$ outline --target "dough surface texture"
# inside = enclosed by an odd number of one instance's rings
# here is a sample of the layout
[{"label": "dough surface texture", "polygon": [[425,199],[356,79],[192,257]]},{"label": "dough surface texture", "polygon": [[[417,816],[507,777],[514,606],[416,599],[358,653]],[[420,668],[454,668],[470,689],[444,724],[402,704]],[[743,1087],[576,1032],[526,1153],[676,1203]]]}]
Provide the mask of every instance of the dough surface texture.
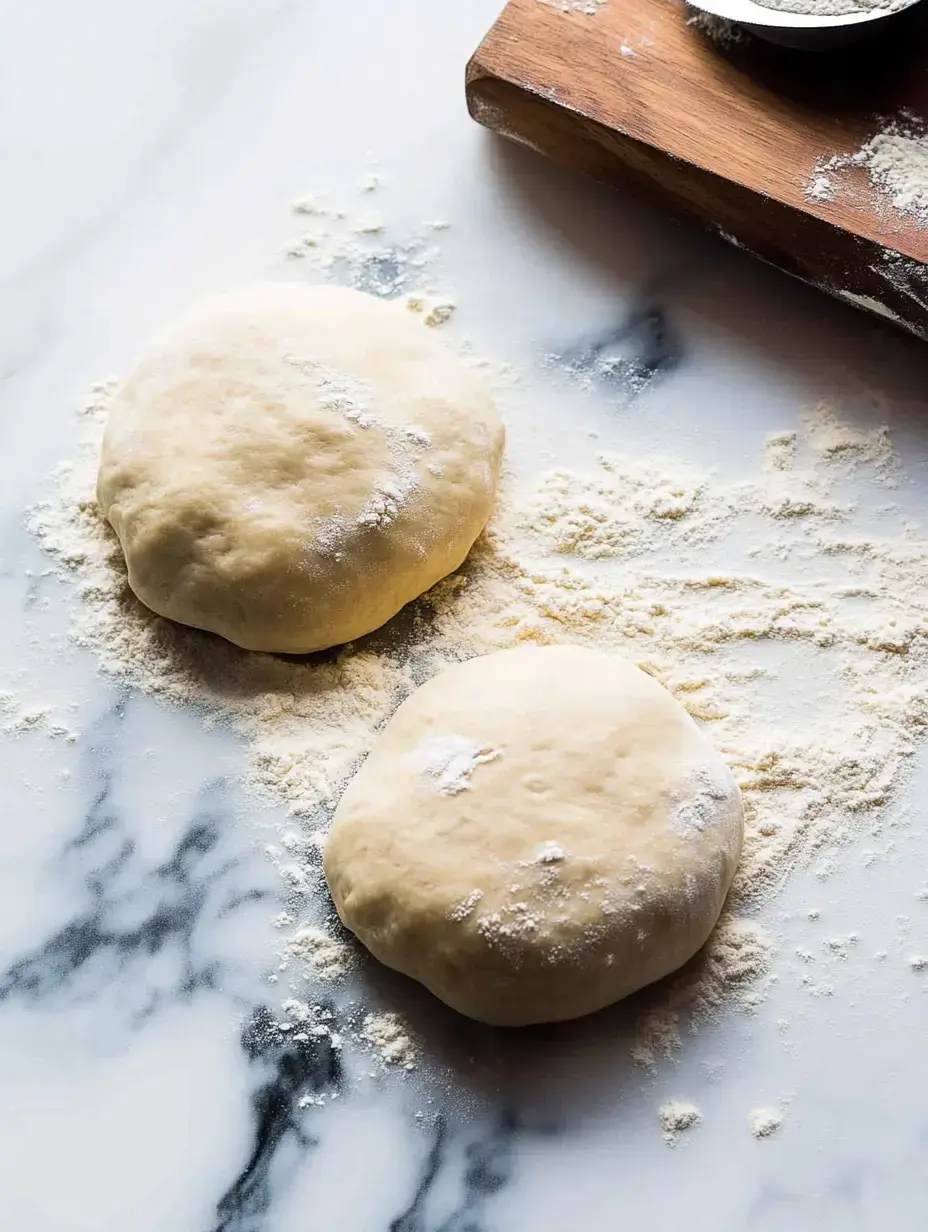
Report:
[{"label": "dough surface texture", "polygon": [[368,634],[461,564],[489,517],[497,486],[505,433],[485,384],[404,307],[344,288],[278,283],[208,300],[156,341],[117,394],[103,443],[97,496],[123,547],[132,590],[151,610],[177,621],[212,631],[247,649],[296,653],[318,650]]},{"label": "dough surface texture", "polygon": [[326,876],[340,917],[379,960],[419,981],[459,1012],[487,1023],[511,1026],[573,1018],[599,1009],[674,971],[698,951],[716,923],[740,856],[744,828],[740,792],[729,769],[681,705],[656,681],[620,656],[569,646],[522,648],[491,654],[450,668],[414,692],[389,722],[337,808],[324,855]]}]

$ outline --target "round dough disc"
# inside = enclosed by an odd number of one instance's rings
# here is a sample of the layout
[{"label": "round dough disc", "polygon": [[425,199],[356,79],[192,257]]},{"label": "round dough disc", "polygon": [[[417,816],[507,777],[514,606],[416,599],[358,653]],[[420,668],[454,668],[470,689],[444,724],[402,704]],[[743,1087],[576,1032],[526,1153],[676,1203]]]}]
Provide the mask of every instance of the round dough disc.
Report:
[{"label": "round dough disc", "polygon": [[571,1019],[599,1009],[674,971],[702,947],[718,918],[740,855],[744,827],[740,794],[731,772],[681,705],[655,680],[621,657],[569,646],[514,649],[478,658],[445,671],[415,692],[393,716],[338,806],[324,855],[326,876],[339,916],[379,960],[425,984],[439,998],[470,1017],[499,1026]]},{"label": "round dough disc", "polygon": [[504,432],[485,385],[402,306],[347,289],[280,283],[209,300],[158,340],[117,394],[105,437],[98,480],[98,498],[124,549],[132,590],[149,608],[180,622],[213,631],[247,649],[304,654],[369,633],[461,564],[489,517],[498,481]]}]

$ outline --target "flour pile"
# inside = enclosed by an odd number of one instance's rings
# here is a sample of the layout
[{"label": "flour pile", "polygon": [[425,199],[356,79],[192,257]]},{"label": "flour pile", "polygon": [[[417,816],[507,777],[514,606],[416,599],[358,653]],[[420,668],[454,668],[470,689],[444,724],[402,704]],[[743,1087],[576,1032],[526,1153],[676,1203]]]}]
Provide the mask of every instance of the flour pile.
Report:
[{"label": "flour pile", "polygon": [[[311,926],[303,926],[289,936],[281,953],[278,971],[287,971],[294,961],[302,972],[317,980],[330,981],[341,981],[355,966],[356,953],[349,943],[339,939],[322,929]],[[291,926],[297,921],[287,912],[275,920],[275,925],[280,928]]]},{"label": "flour pile", "polygon": [[890,121],[856,152],[848,155],[836,155],[818,160],[806,188],[806,197],[817,202],[835,200],[839,192],[836,174],[851,168],[864,168],[871,186],[878,193],[880,199],[900,215],[912,217],[920,227],[928,225],[928,138],[920,121],[904,115]]},{"label": "flour pile", "polygon": [[771,1137],[781,1128],[784,1117],[782,1111],[776,1108],[759,1108],[751,1111],[748,1116],[749,1129],[755,1138],[762,1139]]},{"label": "flour pile", "polygon": [[690,1102],[682,1100],[670,1100],[658,1109],[658,1115],[664,1141],[671,1146],[676,1145],[683,1134],[700,1124],[702,1117],[700,1110]]},{"label": "flour pile", "polygon": [[365,1015],[359,1034],[360,1039],[369,1046],[384,1064],[408,1070],[415,1070],[420,1054],[420,1047],[401,1016],[391,1011]]}]

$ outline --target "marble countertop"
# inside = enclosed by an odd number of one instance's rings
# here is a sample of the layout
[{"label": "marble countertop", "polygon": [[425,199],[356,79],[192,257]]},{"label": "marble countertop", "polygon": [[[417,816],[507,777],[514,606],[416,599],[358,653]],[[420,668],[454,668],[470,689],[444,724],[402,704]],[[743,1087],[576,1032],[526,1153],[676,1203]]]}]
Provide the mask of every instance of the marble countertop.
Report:
[{"label": "marble countertop", "polygon": [[[506,408],[514,469],[528,474],[553,459],[582,458],[626,435],[735,474],[768,431],[794,421],[798,406],[822,398],[844,400],[865,417],[891,416],[915,514],[928,512],[924,392],[928,350],[734,251],[489,137],[467,119],[462,66],[495,16],[499,0],[164,0],[0,1],[0,428],[3,483],[0,489],[0,691],[65,715],[74,740],[15,723],[0,739],[0,1226],[23,1232],[550,1232],[635,1226],[790,1232],[923,1229],[928,1214],[928,1085],[921,1062],[928,983],[897,962],[850,961],[826,996],[812,997],[784,974],[755,1014],[724,1010],[650,1073],[631,1065],[609,1013],[573,1027],[514,1036],[471,1027],[438,1008],[419,1069],[403,1075],[331,1044],[296,1045],[277,1027],[275,906],[281,882],[262,851],[277,818],[242,795],[236,738],[101,676],[91,655],[67,641],[69,597],[26,528],[25,510],[48,491],[50,471],[76,449],[75,407],[92,381],[123,370],[151,332],[199,294],[281,275],[294,226],[290,203],[309,190],[344,197],[376,165],[392,225],[413,229],[429,218],[453,221],[442,238],[441,273],[459,304],[452,328],[480,353],[523,374]],[[928,953],[928,906],[916,896],[928,869],[928,837],[914,824],[893,857],[868,866],[853,846],[839,873],[823,882],[809,864],[760,909],[784,955],[805,943],[813,905],[835,933],[858,931],[867,954],[892,946],[904,918],[908,946]],[[543,357],[591,345],[631,321],[631,361],[640,375],[640,397],[552,386]],[[676,1150],[663,1143],[655,1110],[674,1096],[699,1105],[704,1123]],[[748,1131],[749,1110],[768,1104],[789,1109],[780,1133],[760,1141]],[[384,974],[368,994],[390,1008],[410,995]],[[921,760],[910,789],[925,785]]]}]

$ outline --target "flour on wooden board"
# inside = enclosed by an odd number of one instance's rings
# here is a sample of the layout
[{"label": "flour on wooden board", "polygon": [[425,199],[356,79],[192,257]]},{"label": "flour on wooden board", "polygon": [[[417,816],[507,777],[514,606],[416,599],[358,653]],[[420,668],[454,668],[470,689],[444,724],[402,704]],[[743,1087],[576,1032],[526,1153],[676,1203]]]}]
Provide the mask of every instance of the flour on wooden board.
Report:
[{"label": "flour on wooden board", "polygon": [[890,120],[853,154],[823,156],[817,160],[805,189],[805,196],[812,202],[825,202],[848,196],[842,174],[852,168],[861,168],[866,172],[871,189],[876,193],[877,208],[913,218],[918,226],[928,226],[928,139],[923,122],[903,114]]},{"label": "flour on wooden board", "polygon": [[578,13],[590,16],[596,15],[606,4],[608,0],[538,0],[538,2],[566,13]]}]

